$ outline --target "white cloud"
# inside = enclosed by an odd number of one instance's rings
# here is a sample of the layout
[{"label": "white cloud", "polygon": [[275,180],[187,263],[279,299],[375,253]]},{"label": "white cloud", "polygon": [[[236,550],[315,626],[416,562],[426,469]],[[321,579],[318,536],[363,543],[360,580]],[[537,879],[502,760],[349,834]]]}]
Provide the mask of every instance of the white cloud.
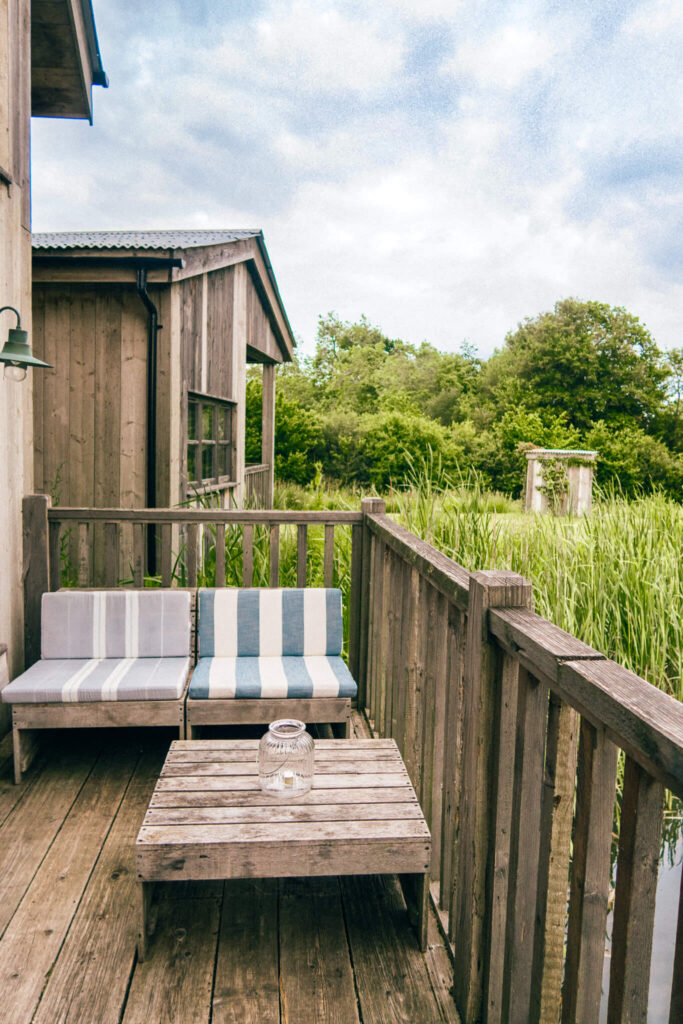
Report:
[{"label": "white cloud", "polygon": [[272,5],[256,22],[235,30],[231,27],[215,56],[226,69],[238,69],[250,79],[279,86],[286,86],[325,94],[346,93],[370,93],[386,88],[401,69],[404,51],[402,36],[395,28],[389,32],[369,17],[353,18],[329,3],[315,3],[310,0],[294,0],[293,3],[280,2]]},{"label": "white cloud", "polygon": [[452,59],[445,63],[444,69],[458,77],[468,77],[483,87],[493,86],[505,89],[514,89],[531,73],[547,65],[557,53],[558,46],[551,37],[538,30],[522,25],[508,25],[495,31],[489,36],[477,42],[463,42],[457,49]]}]

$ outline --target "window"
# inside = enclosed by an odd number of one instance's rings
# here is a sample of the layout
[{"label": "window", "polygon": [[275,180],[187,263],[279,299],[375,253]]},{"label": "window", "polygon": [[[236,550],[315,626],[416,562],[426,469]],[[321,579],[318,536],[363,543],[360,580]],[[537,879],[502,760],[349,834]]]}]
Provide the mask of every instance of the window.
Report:
[{"label": "window", "polygon": [[188,486],[197,486],[216,485],[231,480],[232,468],[232,422],[234,403],[191,392],[188,396],[187,437],[187,478]]}]

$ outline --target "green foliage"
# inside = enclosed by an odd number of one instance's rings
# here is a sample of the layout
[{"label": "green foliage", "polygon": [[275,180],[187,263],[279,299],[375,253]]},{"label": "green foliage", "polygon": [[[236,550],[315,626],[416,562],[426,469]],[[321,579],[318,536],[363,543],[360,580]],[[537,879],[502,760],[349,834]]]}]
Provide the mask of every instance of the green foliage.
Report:
[{"label": "green foliage", "polygon": [[566,467],[561,460],[544,459],[542,467],[542,483],[537,486],[537,490],[548,499],[548,506],[555,516],[565,513],[567,499],[569,491],[569,480]]},{"label": "green foliage", "polygon": [[683,499],[683,456],[672,453],[664,443],[649,435],[637,426],[626,426],[618,429],[610,428],[603,422],[597,422],[586,436],[587,447],[600,452],[597,467],[597,480],[600,485],[615,487],[628,497],[633,497],[642,492],[662,490],[678,500]]},{"label": "green foliage", "polygon": [[644,427],[651,424],[665,397],[668,371],[650,334],[637,318],[621,308],[599,303],[567,299],[556,304],[553,312],[527,320],[506,338],[505,348],[490,359],[486,372],[486,384],[493,400],[492,389],[502,376],[515,382],[512,398],[530,408],[543,408],[567,413],[570,423],[584,431],[599,419],[613,426],[633,421]]},{"label": "green foliage", "polygon": [[[548,312],[527,320],[507,336],[504,347],[483,363],[466,344],[456,353],[442,353],[426,342],[416,346],[388,336],[364,317],[352,325],[331,313],[319,320],[316,355],[279,369],[276,408],[276,474],[279,480],[304,484],[313,481],[319,463],[325,479],[356,487],[403,488],[410,485],[411,465],[433,459],[457,479],[474,471],[485,486],[518,498],[526,480],[525,444],[551,448],[596,448],[598,482],[618,486],[626,496],[658,488],[677,499],[681,498],[683,443],[683,349],[662,356],[646,328],[625,309],[567,298]],[[247,461],[260,462],[261,398],[260,376],[253,377],[247,388]]]},{"label": "green foliage", "polygon": [[[319,417],[315,412],[307,410],[299,401],[277,390],[275,408],[275,474],[278,479],[292,481],[301,485],[309,483],[315,478],[316,462],[322,454],[322,436]],[[257,377],[247,382],[246,405],[246,435],[245,454],[247,463],[257,463],[261,462],[262,396],[262,381]]]}]

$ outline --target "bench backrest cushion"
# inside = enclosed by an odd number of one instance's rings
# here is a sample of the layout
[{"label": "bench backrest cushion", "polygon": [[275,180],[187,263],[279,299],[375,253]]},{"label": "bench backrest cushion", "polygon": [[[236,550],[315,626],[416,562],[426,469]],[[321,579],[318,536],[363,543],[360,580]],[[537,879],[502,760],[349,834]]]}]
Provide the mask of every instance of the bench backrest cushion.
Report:
[{"label": "bench backrest cushion", "polygon": [[199,594],[199,657],[264,657],[335,656],[341,655],[343,638],[342,599],[340,590],[316,588],[266,589],[222,589],[200,589]]},{"label": "bench backrest cushion", "polygon": [[184,657],[190,655],[191,615],[191,596],[189,592],[150,589],[143,591],[63,591],[43,594],[41,609],[41,651],[43,659],[74,658],[80,659]]}]

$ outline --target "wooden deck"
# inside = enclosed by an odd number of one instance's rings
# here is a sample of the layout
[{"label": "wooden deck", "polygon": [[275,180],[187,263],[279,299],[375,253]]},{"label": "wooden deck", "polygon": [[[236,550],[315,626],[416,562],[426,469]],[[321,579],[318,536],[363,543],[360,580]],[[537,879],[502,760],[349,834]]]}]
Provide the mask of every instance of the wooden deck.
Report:
[{"label": "wooden deck", "polygon": [[[423,956],[418,950],[397,879],[379,876],[173,884],[162,890],[157,928],[148,960],[138,966],[135,953],[138,916],[133,844],[173,733],[162,730],[74,730],[45,737],[45,753],[18,788],[12,784],[8,744],[0,746],[0,1024],[134,1024],[205,1024],[259,1024],[331,1022],[338,1024],[427,1024],[459,1021],[450,993],[452,972],[446,948],[433,915],[429,923],[429,948]],[[364,722],[354,713],[353,732],[360,737],[368,735]]]}]

